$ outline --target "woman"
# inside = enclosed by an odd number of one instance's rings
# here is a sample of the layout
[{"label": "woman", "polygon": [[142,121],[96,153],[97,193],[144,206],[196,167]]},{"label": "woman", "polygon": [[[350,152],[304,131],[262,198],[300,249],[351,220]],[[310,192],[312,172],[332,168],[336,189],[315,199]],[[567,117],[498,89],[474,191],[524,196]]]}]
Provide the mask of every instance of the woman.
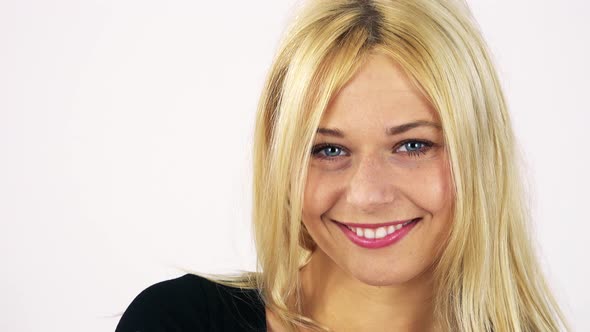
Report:
[{"label": "woman", "polygon": [[195,276],[187,276],[153,286],[136,298],[120,322],[118,330],[178,329],[304,331],[557,331],[565,327],[564,319],[541,274],[527,230],[527,210],[519,177],[513,135],[505,101],[487,49],[465,4],[455,0],[311,0],[294,22],[279,51],[262,95],[257,120],[254,157],[254,227],[261,273],[213,281]]}]

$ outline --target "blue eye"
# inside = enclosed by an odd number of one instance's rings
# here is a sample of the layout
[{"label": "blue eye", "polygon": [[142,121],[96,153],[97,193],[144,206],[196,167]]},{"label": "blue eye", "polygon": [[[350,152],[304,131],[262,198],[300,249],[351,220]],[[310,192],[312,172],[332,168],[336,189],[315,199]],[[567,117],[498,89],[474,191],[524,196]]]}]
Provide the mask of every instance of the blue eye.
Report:
[{"label": "blue eye", "polygon": [[404,152],[411,156],[418,156],[418,155],[426,153],[427,150],[431,148],[433,144],[432,143],[421,141],[411,140],[409,141],[403,142],[400,146],[396,151],[397,152]]},{"label": "blue eye", "polygon": [[[394,153],[405,155],[412,157],[419,157],[419,156],[427,153],[434,145],[434,143],[428,141],[412,140],[406,140],[406,141],[399,143],[394,150]],[[334,161],[349,155],[348,151],[343,147],[337,145],[324,143],[325,144],[318,144],[312,148],[312,156],[316,158],[330,161]]]},{"label": "blue eye", "polygon": [[346,155],[344,149],[340,147],[335,145],[325,144],[320,144],[312,149],[312,154],[317,157],[320,158],[328,159],[340,157]]},{"label": "blue eye", "polygon": [[406,149],[408,151],[417,151],[421,149],[425,144],[421,142],[418,142],[414,141],[412,142],[408,142],[403,145]]}]

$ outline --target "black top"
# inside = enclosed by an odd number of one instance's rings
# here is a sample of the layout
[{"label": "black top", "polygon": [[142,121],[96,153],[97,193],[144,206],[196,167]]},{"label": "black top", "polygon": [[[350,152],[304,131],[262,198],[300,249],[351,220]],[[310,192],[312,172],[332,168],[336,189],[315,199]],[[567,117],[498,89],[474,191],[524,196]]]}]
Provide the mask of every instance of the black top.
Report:
[{"label": "black top", "polygon": [[188,274],[175,279],[161,282],[147,288],[135,298],[124,313],[116,328],[116,332],[186,331],[230,331],[234,332],[245,331],[251,332],[260,331],[266,331],[265,307],[257,290],[234,288],[215,283],[199,276]]}]

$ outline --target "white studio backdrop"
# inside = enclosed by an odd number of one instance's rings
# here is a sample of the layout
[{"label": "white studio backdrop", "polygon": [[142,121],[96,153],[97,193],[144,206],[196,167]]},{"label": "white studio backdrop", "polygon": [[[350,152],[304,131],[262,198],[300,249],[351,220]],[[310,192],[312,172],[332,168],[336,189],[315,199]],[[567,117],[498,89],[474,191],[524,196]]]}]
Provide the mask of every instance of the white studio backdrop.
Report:
[{"label": "white studio backdrop", "polygon": [[[256,102],[280,37],[295,7],[294,0],[237,1],[165,1],[111,0],[79,1],[1,0],[0,11],[0,331],[114,331],[119,315],[139,292],[153,283],[184,274],[183,269],[222,273],[254,269],[255,257],[250,229],[250,205],[251,139]],[[590,56],[590,5],[587,1],[469,0],[472,9],[491,48],[502,79],[522,151],[528,164],[538,244],[544,268],[575,331],[590,331],[590,270],[587,256],[590,251],[588,205],[590,182],[589,132]]]}]

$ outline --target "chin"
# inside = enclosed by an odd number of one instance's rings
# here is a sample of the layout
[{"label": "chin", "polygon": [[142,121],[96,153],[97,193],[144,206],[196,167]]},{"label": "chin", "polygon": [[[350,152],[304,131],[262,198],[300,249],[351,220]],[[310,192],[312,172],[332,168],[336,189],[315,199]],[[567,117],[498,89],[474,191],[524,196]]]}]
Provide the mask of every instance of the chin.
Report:
[{"label": "chin", "polygon": [[367,285],[374,286],[389,286],[405,284],[413,279],[417,276],[410,274],[402,274],[396,273],[392,274],[384,275],[380,273],[371,273],[363,272],[352,276],[355,277],[354,278]]},{"label": "chin", "polygon": [[421,279],[426,276],[431,269],[427,267],[417,266],[407,266],[395,268],[385,265],[380,268],[361,266],[357,266],[356,268],[348,269],[349,274],[355,279],[365,284],[372,286],[392,286],[406,284],[416,280]]}]

